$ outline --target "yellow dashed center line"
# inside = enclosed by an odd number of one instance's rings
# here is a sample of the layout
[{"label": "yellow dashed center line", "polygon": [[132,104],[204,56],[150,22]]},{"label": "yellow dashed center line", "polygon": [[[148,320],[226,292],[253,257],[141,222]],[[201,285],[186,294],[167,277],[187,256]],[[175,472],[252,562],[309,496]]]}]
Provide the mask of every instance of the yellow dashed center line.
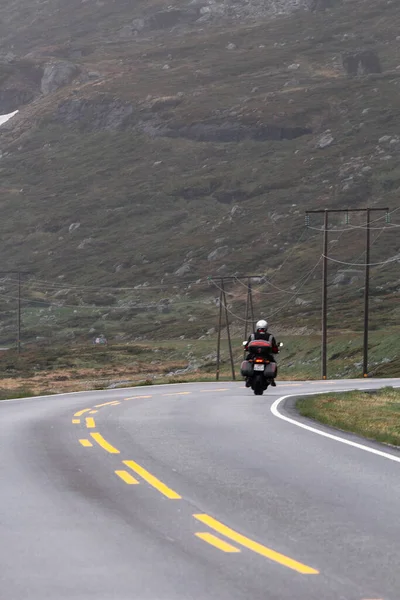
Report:
[{"label": "yellow dashed center line", "polygon": [[204,541],[224,552],[229,553],[240,553],[241,550],[224,541],[210,533],[196,533],[195,535]]},{"label": "yellow dashed center line", "polygon": [[152,486],[165,496],[170,499],[181,499],[181,496],[171,489],[145,469],[132,460],[127,460],[122,462],[134,471]]},{"label": "yellow dashed center line", "polygon": [[89,414],[95,414],[99,412],[96,410],[91,410]]},{"label": "yellow dashed center line", "polygon": [[103,449],[112,454],[118,454],[121,452],[120,451],[107,442],[100,433],[95,432],[90,434],[91,436]]},{"label": "yellow dashed center line", "polygon": [[[318,574],[319,571],[271,549],[231,529],[207,514],[194,514],[193,517],[225,537],[254,552],[286,567],[303,574]],[[181,499],[180,495],[162,482],[148,471],[132,460],[126,460],[122,462],[168,499]],[[212,546],[226,553],[241,553],[240,549],[209,532],[197,532],[196,536]],[[89,434],[103,449],[112,454],[120,454],[119,450],[106,441],[100,433],[95,432]],[[136,485],[140,482],[125,470],[115,470],[115,474],[128,485]],[[73,417],[79,417],[86,413],[95,414],[97,410],[87,408],[75,413]],[[86,417],[86,426],[90,429],[96,427],[94,417]],[[162,394],[162,396],[180,396],[193,394],[189,391]],[[152,394],[128,397],[123,400],[131,400],[152,398]],[[119,405],[119,400],[96,405],[95,408]],[[88,439],[79,439],[80,444],[84,447],[93,447],[92,442]],[[229,391],[229,388],[219,388],[211,390],[200,390],[205,393]],[[81,422],[79,418],[73,418],[72,423],[77,425]],[[302,384],[285,384],[289,386],[297,386]],[[320,383],[319,381],[310,383]]]},{"label": "yellow dashed center line", "polygon": [[94,445],[89,441],[91,440],[85,439],[80,439],[79,441],[82,446],[87,447],[91,447]]},{"label": "yellow dashed center line", "polygon": [[90,411],[92,409],[88,408],[75,413],[74,415],[75,417],[79,417],[83,415],[85,413]]},{"label": "yellow dashed center line", "polygon": [[139,484],[139,481],[132,476],[131,474],[124,470],[116,470],[115,472],[117,476],[119,476],[123,481],[129,485]]},{"label": "yellow dashed center line", "polygon": [[319,574],[317,570],[312,568],[262,545],[233,530],[211,517],[205,514],[193,514],[194,518],[207,525],[222,535],[255,552],[271,560],[296,571],[303,574]]}]

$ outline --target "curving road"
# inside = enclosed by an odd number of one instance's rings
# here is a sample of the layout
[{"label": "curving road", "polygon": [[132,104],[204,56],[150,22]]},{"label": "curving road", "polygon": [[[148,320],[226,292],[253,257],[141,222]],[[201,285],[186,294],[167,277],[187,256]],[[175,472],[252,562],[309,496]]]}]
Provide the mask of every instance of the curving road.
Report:
[{"label": "curving road", "polygon": [[240,383],[174,385],[82,393],[0,402],[0,599],[9,600],[323,600],[400,599],[400,451],[318,426],[299,418],[292,409],[293,401],[281,397],[309,392],[400,385],[399,379],[322,382],[281,382],[275,390],[257,398]]}]

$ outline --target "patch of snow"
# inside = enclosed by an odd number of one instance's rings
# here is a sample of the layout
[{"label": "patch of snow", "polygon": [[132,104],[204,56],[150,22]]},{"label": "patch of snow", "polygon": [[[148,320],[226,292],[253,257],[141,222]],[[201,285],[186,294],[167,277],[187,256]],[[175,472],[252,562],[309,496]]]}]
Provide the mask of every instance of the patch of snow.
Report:
[{"label": "patch of snow", "polygon": [[17,110],[13,112],[5,115],[0,115],[0,125],[4,124],[6,122],[14,116],[20,111]]}]

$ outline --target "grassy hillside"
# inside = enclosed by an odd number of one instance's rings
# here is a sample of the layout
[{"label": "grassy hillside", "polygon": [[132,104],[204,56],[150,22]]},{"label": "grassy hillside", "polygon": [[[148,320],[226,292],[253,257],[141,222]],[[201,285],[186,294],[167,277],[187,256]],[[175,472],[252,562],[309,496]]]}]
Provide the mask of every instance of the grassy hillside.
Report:
[{"label": "grassy hillside", "polygon": [[[179,17],[159,13],[168,5],[124,2],[67,4],[53,1],[39,9],[23,0],[2,3],[0,10],[0,54],[0,104],[21,112],[0,130],[1,224],[3,270],[28,270],[22,289],[24,339],[77,342],[102,332],[116,340],[153,336],[161,338],[210,336],[216,324],[219,275],[259,274],[267,277],[254,285],[256,313],[268,316],[282,334],[301,330],[312,334],[319,330],[322,238],[320,217],[311,218],[310,229],[304,226],[305,209],[386,206],[393,210],[392,223],[386,226],[383,213],[373,216],[371,262],[380,263],[399,254],[400,124],[399,84],[400,80],[400,9],[395,3],[367,0],[333,3],[330,11],[303,11],[273,19],[266,15],[235,19],[242,7],[237,2],[228,14],[202,23],[187,15],[188,6],[181,2]],[[364,217],[355,215],[347,225],[342,216],[332,217],[329,249],[334,262],[329,263],[329,330],[355,332],[362,330],[363,259],[365,240]],[[400,259],[371,268],[371,329],[391,329],[399,322]],[[16,282],[13,274],[4,279],[0,299],[2,318],[0,337],[6,345],[15,339]],[[362,48],[375,52],[381,61],[382,72],[349,78],[342,65],[343,55]],[[45,95],[41,91],[41,78],[49,62],[71,61],[78,69],[72,81]],[[246,292],[242,281],[227,286],[230,316],[237,331],[242,331]],[[395,343],[390,359],[400,350]]]}]

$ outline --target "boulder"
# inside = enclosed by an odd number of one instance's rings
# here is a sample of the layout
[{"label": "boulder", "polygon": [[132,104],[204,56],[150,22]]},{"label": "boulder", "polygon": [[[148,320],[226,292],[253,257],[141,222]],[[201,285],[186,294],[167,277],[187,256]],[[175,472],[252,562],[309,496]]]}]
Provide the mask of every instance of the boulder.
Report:
[{"label": "boulder", "polygon": [[179,276],[180,277],[185,275],[191,271],[191,266],[187,263],[185,263],[175,271],[175,275]]},{"label": "boulder", "polygon": [[74,64],[67,61],[59,61],[46,64],[41,82],[41,92],[46,95],[51,93],[66,85],[69,85],[79,73],[80,69]]},{"label": "boulder", "polygon": [[158,97],[153,99],[149,102],[149,106],[151,110],[155,112],[167,109],[175,108],[182,103],[182,95],[176,95],[172,96],[168,96]]},{"label": "boulder", "polygon": [[364,276],[364,271],[357,269],[339,269],[333,283],[335,286],[344,285],[352,285],[356,283]]},{"label": "boulder", "polygon": [[312,301],[301,299],[303,298],[297,297],[295,301],[295,304],[298,306],[305,306],[310,304],[311,302]]},{"label": "boulder", "polygon": [[352,77],[375,73],[381,73],[382,71],[380,60],[376,52],[369,50],[363,50],[351,53],[345,53],[342,58],[343,66],[347,74]]},{"label": "boulder", "polygon": [[334,137],[328,132],[327,132],[321,136],[318,141],[316,145],[317,148],[322,149],[323,149],[330,146],[334,141]]},{"label": "boulder", "polygon": [[131,26],[132,24],[132,29],[133,31],[138,33],[144,30],[146,25],[145,20],[140,18],[133,20]]},{"label": "boulder", "polygon": [[228,246],[224,246],[217,248],[208,254],[208,261],[212,261],[217,260],[226,256],[230,252],[230,248]]}]

